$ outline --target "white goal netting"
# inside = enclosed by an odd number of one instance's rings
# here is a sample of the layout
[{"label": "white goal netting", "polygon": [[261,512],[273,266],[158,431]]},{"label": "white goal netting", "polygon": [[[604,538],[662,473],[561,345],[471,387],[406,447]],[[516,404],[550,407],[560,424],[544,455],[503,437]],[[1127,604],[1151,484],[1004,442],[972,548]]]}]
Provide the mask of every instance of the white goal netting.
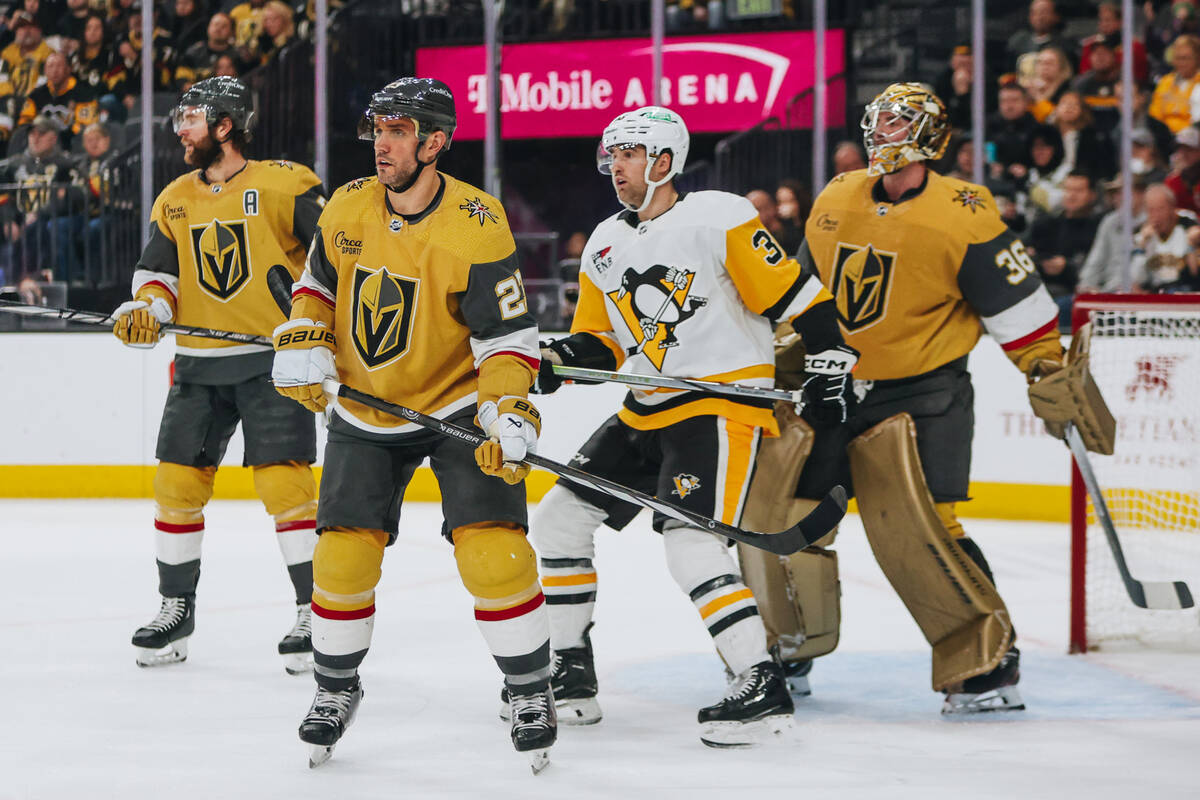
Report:
[{"label": "white goal netting", "polygon": [[[1129,308],[1112,308],[1112,302],[1089,313],[1093,328],[1091,366],[1095,378],[1117,422],[1115,452],[1111,457],[1091,454],[1093,466],[1117,530],[1132,577],[1144,581],[1186,581],[1194,596],[1200,599],[1200,304],[1155,304],[1133,296]],[[1085,532],[1076,524],[1073,548],[1087,547],[1083,591],[1076,589],[1073,614],[1076,628],[1081,615],[1085,621],[1086,649],[1110,649],[1147,647],[1200,650],[1200,608],[1170,611],[1139,609],[1129,599],[1089,499]],[[1073,646],[1080,647],[1079,630],[1073,630]],[[1084,492],[1081,483],[1072,492]]]}]

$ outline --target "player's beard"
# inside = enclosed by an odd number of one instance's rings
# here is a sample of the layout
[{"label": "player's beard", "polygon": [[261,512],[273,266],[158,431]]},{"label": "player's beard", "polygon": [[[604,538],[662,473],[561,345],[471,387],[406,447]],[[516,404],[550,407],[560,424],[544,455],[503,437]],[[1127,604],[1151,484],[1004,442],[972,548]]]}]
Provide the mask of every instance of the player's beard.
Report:
[{"label": "player's beard", "polygon": [[377,166],[377,176],[381,183],[391,191],[402,193],[408,190],[416,181],[421,171],[428,165],[419,163],[415,157],[408,165],[398,165],[394,163],[388,167],[381,168]]},{"label": "player's beard", "polygon": [[206,134],[202,139],[192,144],[191,154],[185,153],[185,162],[189,165],[204,171],[218,162],[223,156],[222,148],[210,134]]}]

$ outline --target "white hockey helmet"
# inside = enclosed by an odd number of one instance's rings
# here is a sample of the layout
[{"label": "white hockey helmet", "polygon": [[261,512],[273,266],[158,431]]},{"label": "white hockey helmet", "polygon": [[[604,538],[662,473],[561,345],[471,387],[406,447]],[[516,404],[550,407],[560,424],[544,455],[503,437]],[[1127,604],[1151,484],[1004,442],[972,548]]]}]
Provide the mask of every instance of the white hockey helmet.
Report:
[{"label": "white hockey helmet", "polygon": [[[610,176],[614,150],[643,146],[647,154],[645,177],[647,184],[647,193],[640,207],[635,208],[627,205],[632,211],[640,211],[649,205],[655,189],[683,171],[686,162],[690,141],[689,133],[680,115],[666,108],[658,106],[647,106],[617,116],[605,129],[597,153],[597,168],[603,174]],[[670,172],[659,181],[652,181],[650,177],[651,170],[658,156],[668,151],[672,154]]]}]

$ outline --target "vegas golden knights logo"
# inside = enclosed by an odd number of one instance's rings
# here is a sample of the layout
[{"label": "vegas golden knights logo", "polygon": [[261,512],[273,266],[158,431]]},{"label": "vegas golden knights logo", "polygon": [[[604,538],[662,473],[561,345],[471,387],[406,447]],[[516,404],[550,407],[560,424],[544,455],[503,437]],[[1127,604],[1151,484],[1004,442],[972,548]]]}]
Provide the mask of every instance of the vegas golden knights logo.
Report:
[{"label": "vegas golden knights logo", "polygon": [[206,291],[223,301],[229,300],[246,284],[251,276],[246,220],[224,221],[215,219],[206,225],[191,226],[190,231],[192,248],[199,284]]},{"label": "vegas golden knights logo", "polygon": [[353,340],[356,350],[368,369],[375,369],[391,362],[403,355],[409,349],[412,321],[420,281],[391,274],[384,265],[375,271],[356,264],[354,278],[354,301],[352,314]]},{"label": "vegas golden knights logo", "polygon": [[841,323],[851,332],[866,328],[882,319],[886,313],[888,296],[896,254],[877,250],[870,244],[861,247],[838,242],[832,288]]}]

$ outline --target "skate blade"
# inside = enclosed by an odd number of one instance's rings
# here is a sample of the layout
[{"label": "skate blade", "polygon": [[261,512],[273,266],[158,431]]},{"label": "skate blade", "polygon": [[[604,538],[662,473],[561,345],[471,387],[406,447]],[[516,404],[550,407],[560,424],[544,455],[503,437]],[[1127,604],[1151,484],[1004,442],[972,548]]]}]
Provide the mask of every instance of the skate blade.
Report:
[{"label": "skate blade", "polygon": [[282,654],[284,661],[284,667],[286,672],[291,675],[299,675],[308,673],[313,670],[313,657],[311,651],[305,652]]},{"label": "skate blade", "polygon": [[531,768],[533,775],[539,775],[550,763],[549,756],[549,748],[545,749],[526,752]]},{"label": "skate blade", "polygon": [[799,676],[786,677],[786,681],[789,692],[794,698],[809,697],[812,693],[811,686],[807,676]]},{"label": "skate blade", "polygon": [[962,716],[974,714],[1001,711],[1018,711],[1026,708],[1016,686],[1007,686],[977,694],[950,694],[946,696],[940,713],[949,716]]},{"label": "skate blade", "polygon": [[749,722],[727,722],[723,721],[704,723],[700,737],[702,743],[712,748],[746,748],[786,740],[794,725],[793,716],[780,714],[766,717]]},{"label": "skate blade", "polygon": [[334,745],[321,745],[309,744],[309,768],[312,769],[317,767],[329,760],[334,749]]},{"label": "skate blade", "polygon": [[186,661],[187,657],[187,637],[168,644],[162,648],[153,648],[135,647],[137,665],[143,668],[169,665]]},{"label": "skate blade", "polygon": [[[584,726],[597,724],[602,718],[602,713],[597,700],[594,698],[570,699],[556,702],[556,711],[558,724],[570,726]],[[511,722],[510,704],[502,703],[499,712],[499,718],[505,722]]]}]

